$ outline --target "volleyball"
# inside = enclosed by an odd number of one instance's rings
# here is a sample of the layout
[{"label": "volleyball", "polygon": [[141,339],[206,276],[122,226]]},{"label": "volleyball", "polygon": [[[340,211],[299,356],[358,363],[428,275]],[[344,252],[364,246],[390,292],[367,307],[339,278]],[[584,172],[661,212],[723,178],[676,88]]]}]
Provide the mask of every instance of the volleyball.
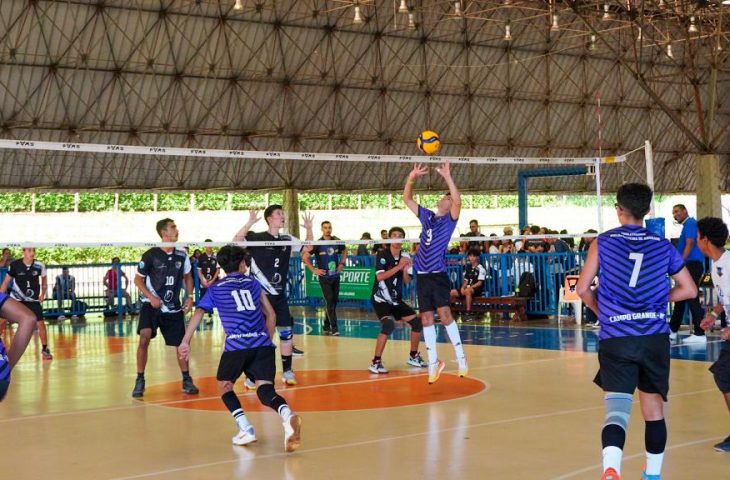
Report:
[{"label": "volleyball", "polygon": [[439,150],[441,145],[440,140],[438,133],[432,131],[426,130],[419,135],[417,139],[417,145],[420,150],[427,155],[432,155],[436,154]]}]

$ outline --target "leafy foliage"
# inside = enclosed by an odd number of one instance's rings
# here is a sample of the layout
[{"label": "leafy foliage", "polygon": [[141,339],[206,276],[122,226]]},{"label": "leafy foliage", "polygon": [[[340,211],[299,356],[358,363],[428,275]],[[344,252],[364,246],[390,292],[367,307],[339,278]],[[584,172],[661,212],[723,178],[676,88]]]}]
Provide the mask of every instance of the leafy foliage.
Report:
[{"label": "leafy foliage", "polygon": [[91,212],[112,211],[114,207],[115,194],[111,193],[83,193],[79,195],[79,212]]}]

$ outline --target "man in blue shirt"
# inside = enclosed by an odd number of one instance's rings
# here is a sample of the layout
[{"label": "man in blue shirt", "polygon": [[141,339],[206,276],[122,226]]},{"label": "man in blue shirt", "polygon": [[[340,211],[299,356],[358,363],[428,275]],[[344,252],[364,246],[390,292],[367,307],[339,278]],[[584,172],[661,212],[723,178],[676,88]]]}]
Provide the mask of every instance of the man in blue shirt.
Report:
[{"label": "man in blue shirt", "polygon": [[[698,247],[698,232],[696,218],[690,217],[685,206],[677,203],[673,208],[673,216],[676,222],[682,225],[682,231],[677,244],[677,248],[696,286],[698,286],[704,272],[704,256]],[[675,340],[685,313],[685,306],[689,307],[693,328],[693,333],[682,341],[685,344],[706,345],[707,340],[704,332],[700,325],[703,317],[703,313],[698,294],[694,297],[685,301],[675,302],[670,323],[671,332],[670,339]]]},{"label": "man in blue shirt", "polygon": [[248,251],[238,246],[224,246],[218,253],[218,261],[228,276],[210,286],[207,293],[201,300],[188,325],[184,336],[178,348],[180,360],[187,362],[190,354],[190,341],[205,313],[217,309],[226,337],[216,377],[218,389],[222,400],[235,420],[239,430],[232,440],[233,445],[244,445],[257,441],[253,427],[247,419],[237,396],[233,390],[233,385],[244,372],[248,378],[255,378],[257,396],[262,404],[271,408],[281,416],[285,434],[285,450],[290,453],[299,447],[301,420],[293,413],[284,399],[276,393],[273,383],[275,376],[275,347],[272,340],[276,326],[276,316],[274,310],[258,280],[248,274],[252,257]]}]

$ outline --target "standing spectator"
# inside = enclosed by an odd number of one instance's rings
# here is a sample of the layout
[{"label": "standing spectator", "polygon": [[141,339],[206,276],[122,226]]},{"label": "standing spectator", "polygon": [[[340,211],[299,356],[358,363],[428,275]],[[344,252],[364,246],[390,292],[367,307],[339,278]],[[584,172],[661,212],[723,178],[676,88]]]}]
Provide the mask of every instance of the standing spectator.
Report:
[{"label": "standing spectator", "polygon": [[[344,267],[347,257],[345,245],[329,244],[313,246],[311,251],[305,251],[303,255],[303,261],[307,268],[318,278],[325,302],[326,312],[323,329],[325,335],[339,336],[336,310],[340,287],[340,274]],[[328,221],[323,221],[321,225],[322,237],[318,240],[340,240],[336,236],[332,236],[332,224]],[[316,261],[316,269],[311,262],[312,255]]]},{"label": "standing spectator", "polygon": [[[199,299],[202,299],[209,287],[218,279],[220,272],[220,268],[218,264],[217,259],[212,247],[205,247],[205,253],[201,254],[197,259],[198,269],[197,273],[199,281]],[[213,324],[212,311],[207,312],[208,317],[204,324],[208,326]],[[210,239],[206,239],[205,244],[213,241]]]},{"label": "standing spectator", "polygon": [[[682,225],[682,230],[677,244],[677,248],[696,286],[698,286],[704,272],[704,257],[697,244],[697,220],[689,216],[686,206],[678,204],[673,207],[673,216],[676,222]],[[694,327],[694,332],[681,343],[687,344],[706,345],[707,340],[704,331],[700,325],[704,313],[700,304],[699,289],[697,295],[689,300],[675,302],[670,322],[670,339],[675,340],[685,313],[685,306],[689,307],[692,323]]]},{"label": "standing spectator", "polygon": [[[263,215],[268,227],[266,232],[250,232],[250,228],[260,219],[256,210],[249,210],[249,219],[234,237],[233,241],[264,241],[270,244],[266,246],[253,246],[249,248],[253,258],[250,272],[257,278],[269,295],[269,300],[276,314],[276,324],[280,341],[280,351],[283,372],[282,381],[289,385],[296,385],[296,378],[292,368],[292,357],[295,353],[293,345],[293,331],[294,321],[290,312],[286,294],[286,287],[288,280],[291,252],[301,250],[301,245],[295,237],[280,233],[285,224],[285,217],[282,205],[274,204],[266,208]],[[302,218],[306,233],[306,240],[313,240],[312,224],[313,217],[306,214]],[[275,246],[277,242],[293,242],[293,245],[285,245]],[[252,381],[258,380],[247,377]]]},{"label": "standing spectator", "polygon": [[119,267],[121,262],[118,256],[111,259],[112,265],[105,274],[103,282],[106,289],[107,305],[107,309],[113,309],[114,305],[114,298],[117,298],[120,286],[118,276],[118,271],[121,272],[121,276],[123,280],[121,283],[121,292],[126,304],[126,310],[131,313],[131,297],[127,290],[129,283],[129,281],[125,273]]},{"label": "standing spectator", "polygon": [[[376,254],[382,250],[386,249],[388,248],[388,244],[375,243],[373,247],[373,254]],[[388,230],[384,230],[386,229],[380,231],[381,239],[387,240],[389,238],[388,235]]]},{"label": "standing spectator", "polygon": [[[587,252],[589,249],[591,244],[595,239],[594,235],[589,237],[581,237],[578,248],[578,252]],[[590,229],[585,232],[585,234],[597,234],[597,231],[593,229]]]},{"label": "standing spectator", "polygon": [[[184,314],[193,307],[193,299],[187,294],[183,305],[180,300],[180,296],[184,282],[187,292],[193,292],[193,282],[189,258],[184,250],[173,247],[154,247],[143,253],[134,282],[141,293],[142,306],[137,331],[139,338],[139,344],[137,352],[137,376],[132,396],[136,398],[144,396],[145,387],[144,371],[147,363],[150,340],[156,336],[159,327],[167,346],[177,347],[180,345],[185,334],[185,325]],[[157,222],[156,229],[161,241],[167,243],[177,242],[179,233],[174,221],[168,217]],[[182,375],[182,392],[188,394],[198,394],[199,390],[194,384],[189,372],[188,361],[176,356]]]},{"label": "standing spectator", "polygon": [[[462,242],[461,249],[461,253],[465,253],[471,250],[476,248],[482,253],[488,251],[488,243],[483,241],[473,241]],[[474,219],[469,222],[469,231],[466,237],[485,237],[485,235],[480,232],[479,227],[478,221]]]},{"label": "standing spectator", "polygon": [[[574,237],[569,237],[564,239],[565,242],[569,247],[572,252],[575,248],[575,241]],[[567,235],[568,233],[567,229],[563,229],[558,232],[562,235]]]},{"label": "standing spectator", "polygon": [[190,261],[193,263],[198,262],[201,255],[201,253],[200,249],[195,249],[193,252],[192,256],[190,257]]},{"label": "standing spectator", "polygon": [[36,248],[23,248],[23,258],[12,262],[0,288],[0,293],[7,292],[9,283],[13,281],[11,297],[20,302],[35,314],[42,347],[42,358],[50,361],[53,357],[48,347],[48,340],[43,315],[42,303],[45,299],[47,288],[47,279],[45,265],[35,259]]},{"label": "standing spectator", "polygon": [[[368,244],[359,244],[357,248],[356,255],[357,256],[363,256],[361,257],[369,256],[368,248]],[[361,240],[371,240],[371,234],[368,232],[364,232],[361,237]]]},{"label": "standing spectator", "polygon": [[13,261],[12,254],[11,250],[8,248],[3,248],[2,253],[0,257],[0,268],[8,268]]},{"label": "standing spectator", "polygon": [[[75,311],[76,304],[75,277],[69,274],[69,269],[65,265],[62,269],[62,273],[56,277],[53,293],[53,298],[57,300],[57,304],[59,315],[57,320],[61,321],[65,320],[63,305],[64,300],[72,300],[71,307],[72,312]],[[78,316],[73,312],[72,317],[72,320],[77,320]]]}]

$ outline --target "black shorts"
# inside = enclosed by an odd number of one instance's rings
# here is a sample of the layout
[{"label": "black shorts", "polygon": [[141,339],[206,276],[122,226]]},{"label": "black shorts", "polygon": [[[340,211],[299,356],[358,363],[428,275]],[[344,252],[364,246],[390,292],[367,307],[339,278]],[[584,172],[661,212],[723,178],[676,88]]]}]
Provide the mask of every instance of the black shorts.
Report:
[{"label": "black shorts", "polygon": [[613,392],[633,394],[636,388],[643,392],[658,394],[666,401],[669,389],[670,355],[670,342],[668,334],[659,334],[646,336],[614,338],[600,341],[598,354],[600,367],[594,381],[599,386],[606,392]]},{"label": "black shorts", "polygon": [[276,314],[276,327],[293,327],[293,319],[290,313],[288,302],[285,295],[280,294],[278,295],[266,295]]},{"label": "black shorts", "polygon": [[37,321],[43,321],[43,310],[40,302],[31,302],[21,301],[20,303],[26,307],[33,312],[35,316]]},{"label": "black shorts", "polygon": [[229,381],[233,383],[244,373],[249,378],[257,380],[269,381],[274,382],[276,369],[275,362],[275,348],[274,346],[224,352],[221,356],[216,377],[220,381]]},{"label": "black shorts", "polygon": [[730,341],[725,341],[717,361],[708,369],[713,373],[714,379],[720,391],[724,394],[730,393]]},{"label": "black shorts", "polygon": [[416,315],[415,310],[405,303],[402,302],[394,305],[387,303],[379,303],[373,300],[372,304],[378,319],[383,319],[390,316],[399,321],[407,317]]},{"label": "black shorts", "polygon": [[416,285],[419,311],[424,312],[433,311],[442,307],[448,307],[450,304],[450,298],[451,284],[447,273],[441,273],[417,274]]},{"label": "black shorts", "polygon": [[155,338],[157,334],[157,329],[159,328],[165,340],[166,345],[176,347],[180,345],[185,333],[185,327],[184,314],[182,311],[171,313],[163,313],[160,309],[156,309],[147,303],[143,303],[140,312],[138,323],[137,333],[139,334],[142,329],[149,328],[152,330],[151,338]]}]

